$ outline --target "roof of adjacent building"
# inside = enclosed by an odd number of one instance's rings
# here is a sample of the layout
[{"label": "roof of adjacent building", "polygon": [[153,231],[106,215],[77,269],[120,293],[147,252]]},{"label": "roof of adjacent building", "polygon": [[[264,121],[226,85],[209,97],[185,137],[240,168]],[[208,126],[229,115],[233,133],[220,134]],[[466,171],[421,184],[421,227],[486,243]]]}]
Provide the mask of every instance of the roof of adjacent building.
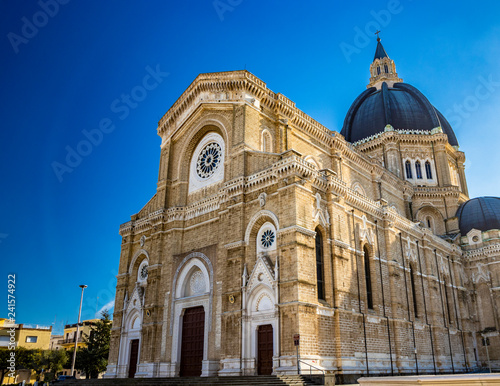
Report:
[{"label": "roof of adjacent building", "polygon": [[462,204],[457,211],[456,215],[459,220],[459,226],[461,234],[464,235],[474,228],[482,231],[486,231],[494,229],[500,229],[500,197],[479,197],[470,200]]},{"label": "roof of adjacent building", "polygon": [[345,118],[341,134],[350,142],[355,142],[384,131],[386,125],[390,125],[397,130],[413,130],[430,131],[439,126],[448,137],[448,142],[454,146],[458,146],[458,142],[449,122],[444,117],[427,99],[418,89],[406,83],[395,83],[393,87],[389,87],[384,81],[380,90],[372,87],[361,93],[351,106]]}]

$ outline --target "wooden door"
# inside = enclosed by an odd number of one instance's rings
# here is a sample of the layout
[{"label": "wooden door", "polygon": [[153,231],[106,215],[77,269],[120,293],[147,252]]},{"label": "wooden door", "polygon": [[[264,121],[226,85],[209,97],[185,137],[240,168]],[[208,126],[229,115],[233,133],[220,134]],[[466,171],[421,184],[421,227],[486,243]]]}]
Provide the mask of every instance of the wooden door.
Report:
[{"label": "wooden door", "polygon": [[272,360],[273,354],[273,328],[271,324],[267,325],[262,325],[258,327],[258,375],[271,375],[273,370],[273,364]]},{"label": "wooden door", "polygon": [[205,314],[203,306],[186,309],[183,317],[182,328],[181,359],[180,376],[200,376],[202,371],[202,366],[204,342],[204,330]]},{"label": "wooden door", "polygon": [[139,339],[133,339],[135,340],[131,340],[131,347],[129,365],[129,372],[128,377],[130,378],[134,378],[136,372],[138,359],[139,343]]}]

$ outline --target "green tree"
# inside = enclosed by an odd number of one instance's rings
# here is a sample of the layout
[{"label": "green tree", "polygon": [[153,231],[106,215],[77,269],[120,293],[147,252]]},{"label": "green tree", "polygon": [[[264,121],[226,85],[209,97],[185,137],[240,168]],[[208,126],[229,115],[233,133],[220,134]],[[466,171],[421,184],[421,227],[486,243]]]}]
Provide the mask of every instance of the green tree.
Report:
[{"label": "green tree", "polygon": [[111,329],[111,323],[109,311],[105,310],[101,314],[101,319],[91,326],[90,334],[84,334],[84,342],[86,343],[86,347],[77,351],[77,358],[75,366],[78,369],[85,372],[89,378],[97,378],[99,374],[105,371],[106,369],[109,352]]},{"label": "green tree", "polygon": [[6,348],[1,348],[0,351],[0,369],[1,373],[0,380],[0,385],[3,384],[3,380],[5,375],[8,371],[7,368],[11,365],[7,361],[10,357],[10,352],[11,351]]},{"label": "green tree", "polygon": [[[15,348],[16,370],[23,369],[33,370],[37,374],[37,378],[39,381],[42,372],[46,372],[46,381],[54,378],[56,373],[62,369],[68,360],[67,354],[65,350],[51,350],[29,349],[21,347]],[[6,359],[9,359],[11,350],[5,349],[0,349],[0,369],[1,373],[0,380],[0,386],[3,382],[3,379],[8,371],[7,370],[9,365]]]},{"label": "green tree", "polygon": [[14,351],[6,349],[0,349],[0,368],[1,372],[0,383],[1,385],[5,376],[8,372],[7,368],[11,365],[7,361],[10,357],[11,353],[14,352],[15,354],[15,366],[16,370],[25,369],[32,369],[34,359],[42,350],[32,350],[21,347],[17,347]]},{"label": "green tree", "polygon": [[57,372],[61,371],[68,362],[69,358],[67,352],[64,350],[47,350],[44,352],[45,356],[45,362],[46,366],[45,369],[50,369],[51,376],[52,380],[56,376]]},{"label": "green tree", "polygon": [[38,349],[39,350],[31,350],[30,354],[27,358],[27,362],[25,365],[25,367],[35,372],[37,380],[39,380],[40,376],[43,371],[48,369],[47,356],[46,352]]}]

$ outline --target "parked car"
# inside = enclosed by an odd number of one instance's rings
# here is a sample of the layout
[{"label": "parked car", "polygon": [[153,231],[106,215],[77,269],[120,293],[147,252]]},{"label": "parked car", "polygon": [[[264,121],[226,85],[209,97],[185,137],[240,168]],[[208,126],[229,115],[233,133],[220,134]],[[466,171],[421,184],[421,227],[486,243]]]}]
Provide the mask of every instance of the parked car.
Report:
[{"label": "parked car", "polygon": [[66,380],[72,379],[76,379],[75,376],[67,375],[61,375],[55,380],[51,382],[54,383],[58,383],[62,382]]}]

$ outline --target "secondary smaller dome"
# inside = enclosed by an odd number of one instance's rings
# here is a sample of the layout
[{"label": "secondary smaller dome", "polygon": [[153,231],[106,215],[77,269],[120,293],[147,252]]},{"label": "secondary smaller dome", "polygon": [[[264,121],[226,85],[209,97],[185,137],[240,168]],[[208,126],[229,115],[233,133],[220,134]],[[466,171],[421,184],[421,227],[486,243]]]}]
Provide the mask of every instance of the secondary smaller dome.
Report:
[{"label": "secondary smaller dome", "polygon": [[500,229],[500,197],[479,197],[470,200],[462,204],[457,211],[456,215],[459,220],[459,226],[461,234],[464,235],[474,228],[482,231],[486,231],[494,229]]}]

